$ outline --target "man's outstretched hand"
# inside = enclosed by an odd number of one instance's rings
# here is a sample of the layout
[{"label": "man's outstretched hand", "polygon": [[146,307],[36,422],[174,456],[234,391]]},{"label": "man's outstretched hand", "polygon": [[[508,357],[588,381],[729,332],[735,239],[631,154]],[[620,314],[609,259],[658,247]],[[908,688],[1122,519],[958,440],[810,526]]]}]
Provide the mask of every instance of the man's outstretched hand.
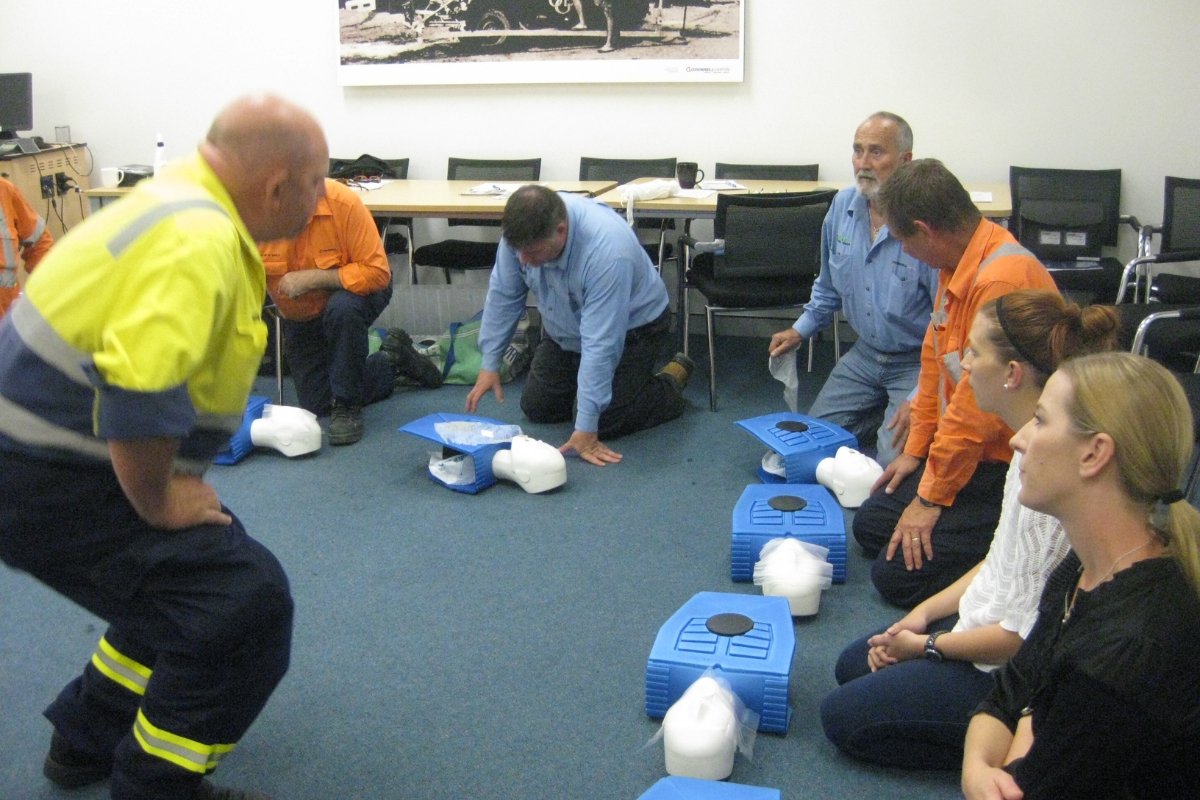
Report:
[{"label": "man's outstretched hand", "polygon": [[590,433],[576,430],[568,441],[558,449],[565,455],[574,450],[581,459],[598,466],[604,466],[610,463],[618,463],[622,458],[621,454],[615,452],[599,441],[598,434],[594,432]]}]

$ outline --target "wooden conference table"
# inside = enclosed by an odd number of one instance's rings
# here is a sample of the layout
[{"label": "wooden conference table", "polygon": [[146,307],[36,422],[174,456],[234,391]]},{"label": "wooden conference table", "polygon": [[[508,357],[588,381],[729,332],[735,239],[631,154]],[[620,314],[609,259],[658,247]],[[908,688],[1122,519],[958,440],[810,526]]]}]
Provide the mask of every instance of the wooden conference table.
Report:
[{"label": "wooden conference table", "polygon": [[[407,217],[440,218],[501,219],[507,197],[500,195],[470,195],[469,190],[486,182],[474,180],[459,181],[439,180],[393,180],[384,182],[378,188],[357,190],[365,205],[376,217],[402,216]],[[617,185],[616,181],[550,181],[542,183],[552,189],[592,196],[607,192]],[[131,191],[131,187],[95,188],[84,191],[93,211]]]},{"label": "wooden conference table", "polygon": [[[834,189],[839,190],[849,185],[849,181],[793,181],[737,180],[745,189],[713,192],[702,198],[674,197],[635,202],[634,209],[635,216],[684,219],[714,219],[718,194],[765,194],[785,192],[805,192]],[[982,214],[990,218],[1006,218],[1012,215],[1010,185],[1003,183],[965,185]],[[598,200],[615,208],[624,208],[619,186],[599,196]],[[644,182],[652,179],[638,179],[637,183]]]},{"label": "wooden conference table", "polygon": [[[359,191],[364,204],[377,217],[403,216],[407,217],[497,219],[502,217],[506,197],[499,195],[465,195],[472,187],[480,185],[479,181],[417,180],[397,180],[383,183],[379,188]],[[702,199],[675,197],[635,203],[635,215],[644,216],[701,219],[711,219],[715,216],[717,192],[713,192]],[[623,208],[620,191],[615,181],[549,181],[543,183],[552,189],[593,196],[615,208]],[[768,181],[740,180],[747,189],[728,192],[734,194],[814,191],[820,189],[841,189],[850,182],[810,181]],[[1002,183],[966,185],[969,192],[990,192],[990,200],[978,199],[975,203],[987,218],[1011,217],[1011,198],[1009,185]],[[128,188],[92,188],[84,192],[95,211],[104,204],[129,192]]]}]

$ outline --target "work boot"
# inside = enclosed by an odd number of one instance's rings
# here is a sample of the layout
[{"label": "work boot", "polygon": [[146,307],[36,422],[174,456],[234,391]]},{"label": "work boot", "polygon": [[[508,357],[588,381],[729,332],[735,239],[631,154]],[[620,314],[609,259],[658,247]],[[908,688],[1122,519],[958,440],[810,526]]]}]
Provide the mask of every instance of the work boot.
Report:
[{"label": "work boot", "polygon": [[380,352],[387,356],[397,375],[412,379],[426,388],[433,389],[439,388],[443,383],[442,373],[434,362],[414,350],[411,337],[402,329],[392,327],[387,333],[380,347]]},{"label": "work boot", "polygon": [[273,800],[273,797],[263,792],[237,789],[215,786],[205,778],[198,786],[193,800]]},{"label": "work boot", "polygon": [[43,766],[43,775],[61,789],[77,789],[107,779],[112,772],[113,764],[112,759],[98,759],[77,750],[62,736],[55,730],[51,736],[49,752],[45,758]]},{"label": "work boot", "polygon": [[683,392],[695,367],[694,362],[687,356],[682,353],[677,353],[671,361],[659,371],[658,375],[668,375],[673,379],[679,392]]},{"label": "work boot", "polygon": [[364,431],[361,406],[347,403],[339,399],[335,398],[332,409],[331,420],[329,427],[330,444],[335,446],[342,445],[348,445],[358,442],[362,438]]}]

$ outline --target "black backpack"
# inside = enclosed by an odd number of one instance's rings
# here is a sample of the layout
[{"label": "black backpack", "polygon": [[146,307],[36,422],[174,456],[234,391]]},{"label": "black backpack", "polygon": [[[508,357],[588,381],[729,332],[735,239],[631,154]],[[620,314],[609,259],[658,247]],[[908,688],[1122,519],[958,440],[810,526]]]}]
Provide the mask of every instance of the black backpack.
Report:
[{"label": "black backpack", "polygon": [[330,159],[328,177],[342,180],[392,178],[398,179],[404,177],[398,173],[395,167],[384,160],[368,154],[364,154],[355,159]]}]

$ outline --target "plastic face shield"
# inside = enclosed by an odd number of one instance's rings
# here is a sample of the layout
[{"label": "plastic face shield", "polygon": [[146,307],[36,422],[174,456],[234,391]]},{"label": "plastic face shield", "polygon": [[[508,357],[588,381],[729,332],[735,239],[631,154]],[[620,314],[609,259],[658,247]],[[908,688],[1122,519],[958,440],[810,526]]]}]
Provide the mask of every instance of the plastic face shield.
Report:
[{"label": "plastic face shield", "polygon": [[823,459],[818,465],[816,471],[817,482],[831,491],[844,508],[858,508],[870,494],[871,487],[883,472],[883,468],[875,461],[862,453],[847,447],[840,447],[834,458]]},{"label": "plastic face shield", "polygon": [[271,405],[264,407],[263,417],[252,423],[250,432],[252,441],[255,446],[272,448],[289,457],[302,455],[317,451],[321,448],[322,439],[320,426],[315,415],[301,408]]},{"label": "plastic face shield", "polygon": [[558,449],[547,443],[523,435],[512,438],[511,449],[504,449],[495,453],[492,463],[492,469],[496,477],[517,483],[526,493],[540,493],[562,486],[567,480],[566,464],[565,459]]}]

